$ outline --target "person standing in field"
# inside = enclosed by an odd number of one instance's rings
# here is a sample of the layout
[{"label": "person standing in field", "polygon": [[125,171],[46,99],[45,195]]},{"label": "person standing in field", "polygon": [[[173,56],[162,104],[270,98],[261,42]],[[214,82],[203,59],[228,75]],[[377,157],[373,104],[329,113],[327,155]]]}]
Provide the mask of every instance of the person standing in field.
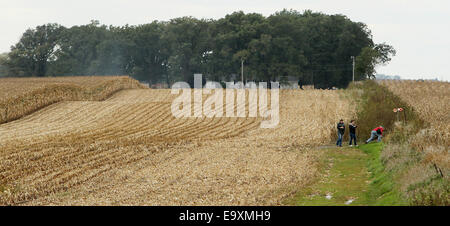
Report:
[{"label": "person standing in field", "polygon": [[370,142],[376,137],[377,137],[377,141],[380,142],[381,142],[382,136],[384,129],[384,127],[380,125],[381,126],[377,127],[371,131],[371,137],[365,142],[366,144]]},{"label": "person standing in field", "polygon": [[351,120],[350,124],[349,125],[349,132],[350,138],[349,145],[352,146],[352,140],[354,141],[354,145],[357,146],[356,139],[356,131],[357,125],[355,124],[355,120]]},{"label": "person standing in field", "polygon": [[303,86],[302,88],[303,84],[301,80],[301,79],[298,80],[298,85],[299,89],[303,90]]},{"label": "person standing in field", "polygon": [[338,139],[336,143],[337,146],[342,147],[342,142],[345,130],[345,126],[344,121],[342,118],[337,125],[338,135]]}]

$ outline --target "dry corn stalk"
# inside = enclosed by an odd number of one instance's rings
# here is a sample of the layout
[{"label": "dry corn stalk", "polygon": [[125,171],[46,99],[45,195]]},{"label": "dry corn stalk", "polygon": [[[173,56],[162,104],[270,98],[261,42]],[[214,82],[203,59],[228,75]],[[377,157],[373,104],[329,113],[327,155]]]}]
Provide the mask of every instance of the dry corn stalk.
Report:
[{"label": "dry corn stalk", "polygon": [[450,169],[450,152],[449,154],[450,141],[450,83],[446,82],[428,81],[416,81],[402,80],[398,81],[394,80],[385,80],[380,83],[389,88],[393,93],[397,95],[414,108],[422,119],[429,123],[429,127],[423,129],[413,137],[410,140],[411,145],[424,152],[426,161],[431,162],[441,169],[448,172]]}]

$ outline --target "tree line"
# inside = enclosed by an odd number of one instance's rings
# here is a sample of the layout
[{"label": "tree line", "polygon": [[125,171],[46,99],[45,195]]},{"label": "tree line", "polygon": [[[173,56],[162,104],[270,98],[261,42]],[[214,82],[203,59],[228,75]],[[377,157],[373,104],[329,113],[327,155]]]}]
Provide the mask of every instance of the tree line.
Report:
[{"label": "tree line", "polygon": [[200,73],[212,81],[231,81],[234,75],[239,75],[243,62],[245,80],[260,81],[277,81],[284,82],[289,78],[299,79],[304,85],[313,84],[318,88],[345,87],[352,79],[352,63],[351,56],[356,56],[356,69],[355,80],[361,80],[374,77],[376,65],[388,63],[395,52],[393,47],[384,43],[378,44],[373,43],[371,32],[364,23],[352,21],[343,15],[328,15],[307,10],[302,13],[294,10],[283,10],[266,17],[257,13],[235,12],[217,20],[188,17],[175,18],[168,21],[156,21],[140,25],[110,26],[102,25],[97,21],[93,21],[89,24],[67,28],[58,24],[46,24],[25,31],[18,43],[11,47],[11,51],[0,56],[0,74],[4,76],[28,76],[105,75],[129,75],[139,80],[151,83],[166,83],[170,85],[178,81],[191,81],[194,73]]}]

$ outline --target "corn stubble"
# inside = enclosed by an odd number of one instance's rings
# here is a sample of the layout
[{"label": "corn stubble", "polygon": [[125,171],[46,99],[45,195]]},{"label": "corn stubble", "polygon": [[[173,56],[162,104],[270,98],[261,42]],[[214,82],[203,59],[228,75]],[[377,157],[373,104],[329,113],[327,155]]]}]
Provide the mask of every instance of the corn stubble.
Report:
[{"label": "corn stubble", "polygon": [[0,78],[0,123],[8,122],[22,117],[28,114],[47,106],[61,101],[90,100],[103,100],[112,94],[122,89],[143,88],[144,86],[140,85],[139,82],[126,76],[79,76],[75,77],[59,77],[37,78]]},{"label": "corn stubble", "polygon": [[17,120],[0,125],[0,205],[277,205],[284,198],[309,181],[316,173],[316,154],[309,151],[308,147],[328,142],[333,136],[335,119],[355,115],[347,101],[339,97],[339,92],[312,90],[305,91],[281,90],[280,95],[280,123],[275,129],[260,129],[261,118],[222,117],[218,118],[174,118],[169,107],[176,96],[170,94],[170,90],[131,89],[118,92],[104,101],[61,101]]}]

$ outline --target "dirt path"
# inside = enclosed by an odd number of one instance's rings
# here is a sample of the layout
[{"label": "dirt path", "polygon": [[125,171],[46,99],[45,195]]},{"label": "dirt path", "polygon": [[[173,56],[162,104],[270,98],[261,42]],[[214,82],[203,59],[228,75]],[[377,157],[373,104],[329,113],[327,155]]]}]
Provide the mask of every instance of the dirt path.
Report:
[{"label": "dirt path", "polygon": [[285,201],[285,204],[290,205],[315,206],[319,206],[360,205],[368,205],[366,194],[370,181],[370,174],[367,169],[367,161],[368,155],[358,148],[350,147],[337,148],[331,145],[320,147],[317,150],[323,152],[321,158],[320,164],[321,174],[312,185],[301,191],[292,198]]}]

